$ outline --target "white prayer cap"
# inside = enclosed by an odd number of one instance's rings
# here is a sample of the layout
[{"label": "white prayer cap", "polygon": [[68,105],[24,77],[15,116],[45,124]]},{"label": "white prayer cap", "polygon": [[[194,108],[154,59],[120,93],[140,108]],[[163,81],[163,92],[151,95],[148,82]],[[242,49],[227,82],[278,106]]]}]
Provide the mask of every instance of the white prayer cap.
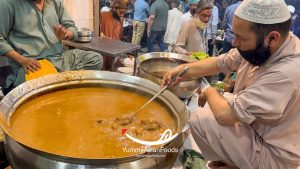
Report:
[{"label": "white prayer cap", "polygon": [[235,15],[242,19],[252,22],[256,23],[265,24],[272,24],[281,23],[286,21],[291,18],[291,15],[286,4],[283,0],[244,0],[240,5],[235,12]]},{"label": "white prayer cap", "polygon": [[290,5],[288,5],[288,8],[289,12],[293,14],[295,11],[295,10],[294,6]]}]

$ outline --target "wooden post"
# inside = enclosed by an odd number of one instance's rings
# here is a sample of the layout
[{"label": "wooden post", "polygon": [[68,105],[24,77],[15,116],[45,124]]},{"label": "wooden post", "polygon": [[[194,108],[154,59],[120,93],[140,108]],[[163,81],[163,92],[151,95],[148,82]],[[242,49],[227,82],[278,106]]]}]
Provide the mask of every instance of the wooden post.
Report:
[{"label": "wooden post", "polygon": [[100,10],[100,0],[93,0],[94,2],[94,8],[93,6],[94,10],[94,20],[93,18],[94,22],[94,36],[98,36],[100,35],[99,31],[100,27],[100,14],[99,16]]}]

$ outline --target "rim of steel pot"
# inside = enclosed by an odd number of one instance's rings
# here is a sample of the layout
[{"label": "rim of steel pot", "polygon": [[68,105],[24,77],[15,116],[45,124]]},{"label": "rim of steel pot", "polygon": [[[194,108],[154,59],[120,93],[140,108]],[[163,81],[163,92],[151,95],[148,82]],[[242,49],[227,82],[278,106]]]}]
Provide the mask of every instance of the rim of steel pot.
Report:
[{"label": "rim of steel pot", "polygon": [[145,60],[151,58],[173,58],[181,60],[188,62],[194,62],[198,61],[198,60],[188,56],[180,54],[168,52],[154,52],[150,53],[146,53],[142,55],[139,56],[137,60],[138,65],[139,64]]},{"label": "rim of steel pot", "polygon": [[[89,84],[92,84],[96,86],[105,85],[112,85],[121,86],[127,88],[133,88],[151,95],[153,95],[160,90],[160,87],[152,81],[145,79],[114,72],[99,71],[85,70],[79,71],[72,71],[44,76],[24,83],[19,86],[6,95],[0,104],[0,124],[6,134],[5,140],[8,141],[11,139],[16,142],[9,131],[10,120],[15,110],[23,103],[34,96],[47,92],[68,87],[83,87]],[[180,133],[185,130],[185,126],[189,117],[188,109],[184,103],[175,95],[169,91],[165,91],[157,98],[167,106],[172,112],[177,125],[177,133]],[[98,159],[87,159],[68,157],[49,153],[31,148],[17,141],[22,146],[43,156],[60,161],[63,161],[81,164],[99,164],[124,163],[134,161],[139,159],[146,158],[141,156],[142,154],[118,158]],[[164,147],[168,145],[167,143]]]},{"label": "rim of steel pot", "polygon": [[[180,54],[168,52],[153,52],[151,53],[146,53],[137,57],[136,62],[138,66],[138,68],[140,68],[145,72],[146,72],[151,75],[158,78],[163,78],[163,77],[154,73],[147,71],[142,65],[144,61],[151,59],[157,59],[161,58],[162,59],[166,58],[178,60],[184,61],[187,63],[195,62],[198,61],[198,60],[188,56]],[[182,78],[184,82],[185,81],[194,80],[200,78],[200,77],[195,76],[197,77],[186,78]]]},{"label": "rim of steel pot", "polygon": [[[143,71],[151,75],[152,76],[156,77],[157,78],[163,79],[163,76],[158,75],[154,73],[148,71],[144,68],[143,67],[142,65],[138,65],[138,69],[139,68]],[[189,81],[194,80],[200,78],[198,77],[187,78],[185,77],[181,77],[182,79],[182,81]]]}]

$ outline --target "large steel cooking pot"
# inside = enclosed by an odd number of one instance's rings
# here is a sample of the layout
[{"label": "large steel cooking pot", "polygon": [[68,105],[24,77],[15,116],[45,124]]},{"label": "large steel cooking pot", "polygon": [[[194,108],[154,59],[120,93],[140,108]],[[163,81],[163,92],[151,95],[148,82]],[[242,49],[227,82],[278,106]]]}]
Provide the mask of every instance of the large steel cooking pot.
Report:
[{"label": "large steel cooking pot", "polygon": [[[125,90],[128,88],[132,89],[136,92],[140,92],[151,97],[157,92],[159,91],[160,87],[154,83],[148,80],[123,74],[111,72],[91,71],[76,71],[74,72],[68,72],[50,75],[29,81],[19,86],[6,95],[0,104],[0,124],[5,132],[5,142],[7,151],[7,155],[13,168],[16,169],[54,169],[58,168],[63,169],[67,169],[106,168],[170,168],[174,163],[177,154],[171,152],[164,153],[159,156],[140,156],[133,156],[122,158],[100,159],[85,159],[73,158],[51,154],[38,150],[33,149],[14,140],[13,136],[9,129],[10,120],[17,108],[28,99],[39,95],[46,92],[60,90],[71,87],[72,88],[88,86],[104,86],[102,85],[118,87]],[[177,128],[176,130],[179,135],[164,147],[174,147],[179,149],[182,145],[186,137],[186,133],[182,132],[186,130],[186,123],[188,119],[188,111],[185,105],[172,93],[168,91],[164,91],[158,98],[161,103],[169,108],[177,124]]]},{"label": "large steel cooking pot", "polygon": [[[188,56],[173,53],[165,52],[156,52],[152,53],[149,53],[142,55],[137,58],[138,70],[137,75],[144,78],[148,79],[158,84],[162,82],[163,77],[166,72],[177,66],[181,64],[192,62],[193,62],[197,61]],[[201,77],[198,77],[194,78],[183,78],[180,83],[176,86],[171,87],[170,90],[172,92],[180,98],[184,99],[189,98],[195,93],[200,86],[201,81]]]}]

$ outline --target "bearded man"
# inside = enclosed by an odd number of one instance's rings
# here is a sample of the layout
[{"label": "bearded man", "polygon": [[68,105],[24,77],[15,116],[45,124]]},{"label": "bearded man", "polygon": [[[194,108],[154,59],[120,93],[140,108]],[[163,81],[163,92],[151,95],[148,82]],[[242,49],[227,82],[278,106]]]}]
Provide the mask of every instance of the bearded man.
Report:
[{"label": "bearded man", "polygon": [[110,11],[106,12],[102,12],[100,15],[100,28],[101,36],[108,37],[116,40],[120,40],[122,35],[123,27],[124,14],[125,14],[128,8],[128,1],[124,0],[115,0]]},{"label": "bearded man", "polygon": [[174,46],[172,51],[178,53],[182,54],[189,55],[195,52],[207,52],[207,41],[204,35],[204,31],[206,27],[211,15],[212,15],[212,9],[213,7],[212,2],[211,4],[209,0],[201,0],[198,4],[196,10],[195,9],[195,14],[192,19],[185,22],[185,24],[182,24],[177,40]]},{"label": "bearded man", "polygon": [[184,75],[189,77],[213,75],[220,72],[229,73],[233,71],[238,72],[233,95],[226,97],[219,94],[216,88],[210,87],[204,80],[201,85],[201,91],[208,101],[208,106],[197,110],[192,113],[189,123],[193,137],[203,154],[206,160],[215,161],[210,163],[210,168],[274,169],[297,169],[300,165],[300,76],[299,68],[300,62],[300,42],[298,38],[289,32],[291,20],[291,15],[284,0],[244,0],[236,10],[233,21],[233,31],[235,35],[233,44],[236,48],[218,57],[211,57],[194,63],[181,65],[168,72],[165,76],[162,85],[170,84],[173,77],[187,65],[190,70]]},{"label": "bearded man", "polygon": [[[121,40],[123,29],[123,25],[124,15],[126,12],[128,8],[128,1],[126,0],[115,0],[110,11],[106,12],[102,12],[100,15],[100,35],[101,37],[105,37],[117,40]],[[113,62],[113,57],[104,55],[104,66],[105,70],[109,70],[112,68]]]}]

